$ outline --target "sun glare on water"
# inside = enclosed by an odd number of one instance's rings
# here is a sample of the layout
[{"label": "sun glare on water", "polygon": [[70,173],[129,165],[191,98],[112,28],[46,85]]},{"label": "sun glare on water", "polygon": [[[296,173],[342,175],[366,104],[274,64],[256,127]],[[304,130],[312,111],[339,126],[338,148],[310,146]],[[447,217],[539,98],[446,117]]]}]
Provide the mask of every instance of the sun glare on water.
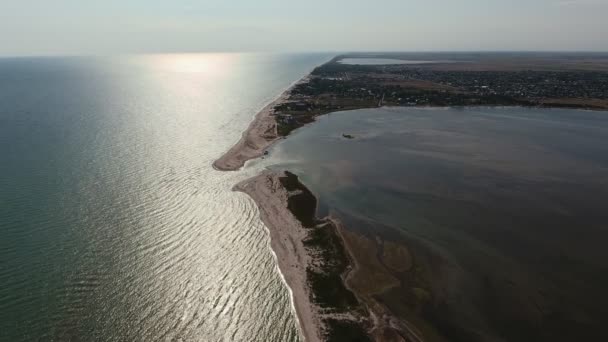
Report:
[{"label": "sun glare on water", "polygon": [[192,73],[215,74],[224,70],[226,65],[232,64],[237,57],[238,59],[238,54],[224,53],[189,53],[185,54],[167,54],[149,55],[145,57],[154,67],[168,71],[182,73]]}]

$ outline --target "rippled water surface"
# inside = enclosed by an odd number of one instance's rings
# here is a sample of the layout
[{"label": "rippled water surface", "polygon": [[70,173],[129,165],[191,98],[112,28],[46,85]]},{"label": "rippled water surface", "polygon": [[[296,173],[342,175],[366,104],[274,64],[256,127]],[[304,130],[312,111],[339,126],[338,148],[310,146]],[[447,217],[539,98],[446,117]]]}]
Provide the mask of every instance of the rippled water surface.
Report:
[{"label": "rippled water surface", "polygon": [[102,341],[115,340],[285,341],[298,340],[295,320],[291,313],[288,294],[275,267],[265,231],[253,202],[245,195],[230,191],[233,184],[258,172],[254,167],[241,172],[217,172],[210,164],[236,141],[257,110],[329,56],[307,55],[188,54],[106,58],[33,58],[0,60],[0,299],[0,341],[62,340]]}]

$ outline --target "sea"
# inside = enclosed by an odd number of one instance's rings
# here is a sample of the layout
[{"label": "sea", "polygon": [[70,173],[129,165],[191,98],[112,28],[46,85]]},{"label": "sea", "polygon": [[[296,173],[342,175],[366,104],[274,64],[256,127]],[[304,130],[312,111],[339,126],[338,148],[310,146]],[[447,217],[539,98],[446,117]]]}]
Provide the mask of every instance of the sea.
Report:
[{"label": "sea", "polygon": [[[374,239],[397,239],[433,261],[428,272],[432,288],[441,295],[421,316],[447,340],[473,340],[462,336],[501,341],[606,340],[608,269],[608,144],[608,117],[605,112],[559,109],[470,107],[458,108],[377,108],[327,114],[272,147],[267,157],[249,162],[242,171],[216,172],[211,164],[237,141],[256,113],[292,84],[334,56],[323,54],[168,54],[97,57],[2,58],[0,66],[0,341],[300,341],[288,290],[281,278],[255,203],[244,194],[232,191],[233,186],[266,168],[287,169],[297,174],[319,199],[318,216],[335,216],[350,230]],[[392,297],[378,297],[387,305],[399,305]]]},{"label": "sea", "polygon": [[282,93],[287,87],[333,56],[321,54],[168,54],[103,57],[0,58],[0,341],[299,341],[299,336],[287,289],[276,266],[267,235],[254,202],[245,195],[231,190],[234,184],[258,173],[254,166],[241,172],[219,172],[211,164],[234,144],[259,110]]}]

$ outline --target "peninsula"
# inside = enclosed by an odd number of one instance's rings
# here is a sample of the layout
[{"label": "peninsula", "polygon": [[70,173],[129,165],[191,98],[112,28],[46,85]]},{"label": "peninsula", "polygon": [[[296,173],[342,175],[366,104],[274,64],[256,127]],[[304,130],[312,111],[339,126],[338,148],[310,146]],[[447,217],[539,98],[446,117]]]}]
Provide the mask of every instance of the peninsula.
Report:
[{"label": "peninsula", "polygon": [[[386,106],[517,106],[578,108],[596,110],[608,110],[608,56],[601,54],[549,54],[542,53],[510,54],[488,53],[484,54],[462,53],[384,53],[380,54],[356,54],[340,55],[313,70],[311,74],[296,83],[256,115],[253,121],[237,143],[213,164],[216,169],[226,171],[238,170],[249,160],[262,156],[267,149],[280,138],[288,136],[292,131],[315,120],[318,116],[332,112]],[[365,61],[378,61],[383,64],[369,64]]]},{"label": "peninsula", "polygon": [[[601,55],[562,55],[526,54],[522,56],[497,54],[350,54],[336,57],[318,68],[284,92],[280,97],[258,113],[237,144],[214,163],[216,170],[237,171],[249,160],[264,155],[273,143],[288,136],[292,131],[314,121],[318,116],[338,111],[387,106],[515,106],[580,108],[594,110],[608,110],[608,57]],[[302,335],[308,341],[445,341],[442,335],[418,316],[434,295],[439,296],[434,284],[444,280],[435,279],[439,256],[423,252],[413,241],[385,241],[349,231],[334,217],[317,218],[317,199],[295,175],[287,171],[265,171],[260,175],[236,185],[235,190],[248,194],[259,206],[261,219],[268,228],[278,265],[290,290]],[[355,137],[344,132],[335,132],[350,140]],[[381,60],[381,64],[367,64],[366,60]]]},{"label": "peninsula", "polygon": [[[306,341],[401,341],[422,342],[423,333],[405,318],[396,315],[377,299],[376,295],[385,293],[389,290],[399,288],[401,282],[390,273],[407,273],[411,284],[420,280],[416,273],[413,261],[406,247],[392,242],[384,245],[383,257],[377,260],[375,242],[345,229],[338,220],[329,217],[323,218],[316,217],[317,199],[299,180],[297,176],[289,172],[266,171],[235,186],[235,190],[243,192],[252,197],[259,206],[261,219],[269,229],[272,248],[276,255],[278,265],[290,289],[301,332]],[[417,287],[422,297],[427,290]]]}]

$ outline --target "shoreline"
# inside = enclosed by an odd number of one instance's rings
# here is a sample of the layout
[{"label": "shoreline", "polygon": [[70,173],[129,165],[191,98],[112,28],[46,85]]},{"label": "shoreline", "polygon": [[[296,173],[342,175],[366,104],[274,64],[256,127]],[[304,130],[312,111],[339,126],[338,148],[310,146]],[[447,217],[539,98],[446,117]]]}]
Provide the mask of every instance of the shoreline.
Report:
[{"label": "shoreline", "polygon": [[306,342],[322,341],[322,333],[324,326],[320,317],[320,308],[311,301],[311,292],[307,282],[306,269],[311,264],[312,259],[303,243],[307,236],[305,229],[287,208],[288,192],[281,184],[279,179],[280,174],[269,171],[264,171],[259,175],[241,182],[234,187],[235,191],[243,192],[253,199],[260,212],[260,218],[264,224],[269,235],[271,249],[276,259],[281,276],[288,288],[299,329]]},{"label": "shoreline", "polygon": [[215,170],[222,171],[236,171],[243,167],[247,161],[261,157],[270,146],[283,137],[278,134],[278,124],[274,116],[276,107],[287,102],[291,95],[291,91],[300,84],[308,83],[313,76],[313,71],[320,66],[330,63],[335,60],[338,56],[332,56],[331,58],[313,68],[302,77],[291,84],[279,95],[275,99],[265,106],[255,115],[247,128],[236,143],[218,159],[213,162],[212,166]]},{"label": "shoreline", "polygon": [[[243,167],[247,161],[263,156],[267,149],[280,139],[286,137],[294,130],[316,121],[316,117],[336,112],[370,108],[392,107],[415,108],[472,107],[513,107],[569,109],[574,109],[596,111],[608,111],[606,107],[584,102],[584,99],[572,98],[512,98],[508,101],[492,98],[480,102],[461,105],[460,102],[446,103],[442,101],[429,100],[425,103],[413,104],[395,103],[395,99],[385,98],[387,94],[383,91],[379,93],[372,99],[363,100],[359,97],[364,95],[349,95],[341,102],[336,99],[345,94],[337,94],[331,86],[318,84],[325,82],[335,82],[335,77],[342,77],[341,73],[334,75],[335,71],[327,72],[322,71],[337,63],[343,56],[339,55],[333,57],[314,68],[301,78],[290,85],[276,98],[259,111],[234,145],[212,164],[213,168],[220,171],[236,171]],[[424,88],[411,88],[404,87],[405,91],[430,91]],[[299,85],[308,85],[308,88],[316,88],[311,93],[306,90],[298,89]],[[285,121],[281,118],[277,121],[277,112],[282,116],[290,117]],[[295,109],[289,105],[294,101],[299,101]],[[331,95],[337,102],[326,99],[327,95]],[[450,102],[448,95],[461,94],[448,92],[446,101]],[[353,83],[351,91],[359,89]],[[373,86],[375,81],[367,81]],[[378,85],[383,86],[382,82],[377,81]],[[347,75],[347,82],[351,82]]]},{"label": "shoreline", "polygon": [[277,97],[258,112],[250,123],[237,142],[219,158],[213,162],[212,166],[215,170],[222,171],[237,171],[244,166],[247,161],[263,156],[265,151],[277,141],[283,137],[278,134],[278,124],[274,116],[276,107],[287,102],[291,94],[290,92],[297,86],[308,82],[312,76],[312,70],[304,76],[294,82],[289,86]]},{"label": "shoreline", "polygon": [[371,318],[375,316],[377,311],[368,301],[357,294],[347,283],[350,273],[358,264],[355,256],[348,247],[342,233],[344,229],[337,218],[329,217],[321,219],[316,216],[317,198],[296,176],[288,171],[275,171],[265,170],[260,174],[237,184],[233,190],[245,193],[256,203],[270,239],[270,245],[282,279],[288,288],[299,331],[305,341],[338,341],[345,340],[370,341],[369,333],[379,327],[386,328],[383,324]]},{"label": "shoreline", "polygon": [[[245,193],[256,203],[270,239],[270,246],[282,279],[288,288],[299,331],[305,341],[334,341],[351,340],[364,341],[399,340],[404,337],[413,342],[423,342],[421,334],[412,323],[397,318],[389,309],[375,299],[372,293],[361,289],[360,282],[368,280],[360,274],[369,270],[360,264],[370,256],[355,252],[358,242],[368,239],[346,229],[337,217],[320,218],[316,217],[317,197],[289,171],[275,171],[265,170],[260,174],[237,184],[233,190]],[[381,293],[397,285],[382,277],[373,289]]]},{"label": "shoreline", "polygon": [[[287,102],[290,98],[290,91],[296,86],[304,83],[309,80],[311,75],[307,75],[295,83],[286,90],[276,99],[261,110],[255,117],[236,144],[233,146],[212,164],[213,168],[219,171],[237,171],[243,167],[247,161],[261,157],[278,140],[288,137],[279,135],[277,130],[278,124],[274,116],[276,107]],[[455,108],[519,108],[542,109],[567,109],[596,112],[608,112],[608,109],[552,105],[530,105],[520,104],[506,105],[502,104],[492,105],[485,104],[460,106],[458,105],[447,106],[433,105],[424,105],[408,106],[387,104],[380,106],[364,106],[338,109],[325,112],[314,115],[311,121],[293,129],[294,131],[307,126],[317,121],[319,116],[340,112],[345,112],[366,109],[391,108],[430,109]]]}]

